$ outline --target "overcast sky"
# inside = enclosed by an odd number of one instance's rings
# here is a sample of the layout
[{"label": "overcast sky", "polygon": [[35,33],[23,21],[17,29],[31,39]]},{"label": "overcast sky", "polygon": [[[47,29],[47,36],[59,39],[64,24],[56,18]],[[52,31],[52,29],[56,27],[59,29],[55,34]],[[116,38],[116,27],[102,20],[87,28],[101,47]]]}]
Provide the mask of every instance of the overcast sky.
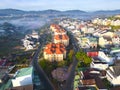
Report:
[{"label": "overcast sky", "polygon": [[120,9],[120,0],[0,0],[0,9],[12,8],[14,9],[29,10],[43,10],[52,9],[65,11],[66,10],[80,10],[89,11],[104,10],[111,10]]}]

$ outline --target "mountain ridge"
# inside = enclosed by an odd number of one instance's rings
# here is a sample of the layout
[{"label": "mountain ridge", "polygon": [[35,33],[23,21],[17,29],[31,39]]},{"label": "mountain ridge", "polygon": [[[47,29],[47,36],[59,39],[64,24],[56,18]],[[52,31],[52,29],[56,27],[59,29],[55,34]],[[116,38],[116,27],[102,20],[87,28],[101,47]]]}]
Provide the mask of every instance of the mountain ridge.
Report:
[{"label": "mountain ridge", "polygon": [[105,16],[109,15],[108,16],[119,14],[120,14],[120,10],[119,9],[117,10],[100,10],[92,12],[90,12],[79,10],[69,10],[63,11],[50,9],[46,10],[43,10],[39,11],[41,10],[35,11],[28,11],[16,9],[0,9],[0,16],[5,16],[18,15],[18,16],[23,15],[39,15],[37,16],[42,15],[51,15],[56,16],[54,15],[58,16],[62,15],[60,16],[64,15],[62,16],[66,15],[64,16],[70,16],[68,15],[72,16],[76,16],[74,17],[78,16],[82,16],[80,15],[87,16],[91,16],[89,17],[97,15],[99,15],[97,16],[102,15],[107,15]]}]

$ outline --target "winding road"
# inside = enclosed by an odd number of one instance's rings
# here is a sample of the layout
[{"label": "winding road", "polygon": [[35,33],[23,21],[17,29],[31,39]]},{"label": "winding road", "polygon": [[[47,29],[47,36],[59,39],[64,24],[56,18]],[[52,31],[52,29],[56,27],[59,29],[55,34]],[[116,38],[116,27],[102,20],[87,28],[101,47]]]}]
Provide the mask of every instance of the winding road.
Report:
[{"label": "winding road", "polygon": [[43,84],[45,88],[44,90],[55,90],[52,84],[45,73],[41,67],[38,63],[38,59],[40,51],[41,51],[43,46],[44,46],[44,43],[42,43],[38,48],[37,50],[34,54],[32,62],[32,65],[36,71],[38,75],[40,80]]}]

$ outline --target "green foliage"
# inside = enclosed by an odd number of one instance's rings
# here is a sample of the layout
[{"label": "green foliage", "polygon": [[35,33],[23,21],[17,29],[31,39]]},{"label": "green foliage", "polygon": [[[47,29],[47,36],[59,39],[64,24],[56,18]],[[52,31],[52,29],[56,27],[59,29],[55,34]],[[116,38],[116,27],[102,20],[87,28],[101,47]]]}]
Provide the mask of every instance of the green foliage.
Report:
[{"label": "green foliage", "polygon": [[82,50],[78,52],[77,52],[75,56],[78,61],[79,61],[78,66],[80,67],[85,66],[89,66],[89,65],[92,61],[93,60],[89,57],[88,57],[86,53],[85,54]]},{"label": "green foliage", "polygon": [[61,67],[66,66],[67,62],[65,60],[63,61],[58,62],[58,63],[57,67]]},{"label": "green foliage", "polygon": [[51,62],[47,60],[43,59],[44,60],[40,60],[39,63],[39,64],[48,76],[49,78],[51,76],[51,72],[55,69],[59,67],[61,67],[66,66],[67,62],[68,61],[63,60],[65,61],[55,62]]},{"label": "green foliage", "polygon": [[84,63],[82,62],[78,62],[77,66],[78,68],[83,67],[85,67]]},{"label": "green foliage", "polygon": [[84,59],[86,55],[86,54],[81,50],[75,54],[76,59],[82,62],[83,62]]},{"label": "green foliage", "polygon": [[68,58],[70,62],[72,62],[72,58],[74,54],[74,50],[70,50],[68,54]]},{"label": "green foliage", "polygon": [[113,20],[118,19],[116,20],[120,20],[120,17],[110,16],[112,17],[108,17],[108,19]]},{"label": "green foliage", "polygon": [[56,69],[58,64],[56,63],[58,62],[50,62],[47,60],[43,60],[45,59],[41,60],[40,59],[39,64],[48,75],[50,75],[52,71],[52,70]]},{"label": "green foliage", "polygon": [[31,54],[27,54],[25,55],[21,55],[16,57],[15,62],[16,60],[17,64],[29,64],[29,61]]},{"label": "green foliage", "polygon": [[48,40],[46,41],[51,41],[52,39],[52,35],[50,34],[48,34],[46,38]]},{"label": "green foliage", "polygon": [[46,60],[42,60],[39,62],[40,66],[44,69],[47,68],[47,63],[46,65],[47,61]]},{"label": "green foliage", "polygon": [[112,31],[113,30],[117,30],[120,29],[120,26],[111,26]]}]

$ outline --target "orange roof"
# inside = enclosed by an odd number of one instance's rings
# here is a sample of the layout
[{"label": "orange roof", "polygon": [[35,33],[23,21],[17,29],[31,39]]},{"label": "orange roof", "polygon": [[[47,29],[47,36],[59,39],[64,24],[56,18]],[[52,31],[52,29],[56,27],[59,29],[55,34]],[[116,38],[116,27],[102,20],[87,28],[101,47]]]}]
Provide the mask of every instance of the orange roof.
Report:
[{"label": "orange roof", "polygon": [[52,27],[56,30],[53,31],[59,33],[64,33],[66,31],[58,25],[56,24],[51,24],[50,27]]},{"label": "orange roof", "polygon": [[56,48],[56,54],[63,54],[63,52],[59,49],[61,48]]},{"label": "orange roof", "polygon": [[63,39],[64,40],[68,40],[69,39],[67,35],[54,35],[54,39],[59,40]]},{"label": "orange roof", "polygon": [[62,39],[64,40],[68,40],[69,39],[67,35],[62,35]]},{"label": "orange roof", "polygon": [[45,49],[44,52],[46,52],[48,54],[53,54],[53,52],[49,49]]},{"label": "orange roof", "polygon": [[50,27],[53,27],[57,29],[60,29],[60,26],[56,24],[51,24]]},{"label": "orange roof", "polygon": [[61,51],[66,51],[65,48],[61,48]]},{"label": "orange roof", "polygon": [[47,44],[44,50],[44,52],[46,52],[48,54],[55,54],[53,53],[59,54],[63,54],[64,52],[65,50],[66,52],[65,47],[63,44],[59,43],[55,44],[56,43],[50,43],[48,44]]},{"label": "orange roof", "polygon": [[60,40],[60,39],[59,35],[54,35],[54,39],[59,40]]},{"label": "orange roof", "polygon": [[64,28],[63,30],[62,28],[61,32],[65,32]]}]

